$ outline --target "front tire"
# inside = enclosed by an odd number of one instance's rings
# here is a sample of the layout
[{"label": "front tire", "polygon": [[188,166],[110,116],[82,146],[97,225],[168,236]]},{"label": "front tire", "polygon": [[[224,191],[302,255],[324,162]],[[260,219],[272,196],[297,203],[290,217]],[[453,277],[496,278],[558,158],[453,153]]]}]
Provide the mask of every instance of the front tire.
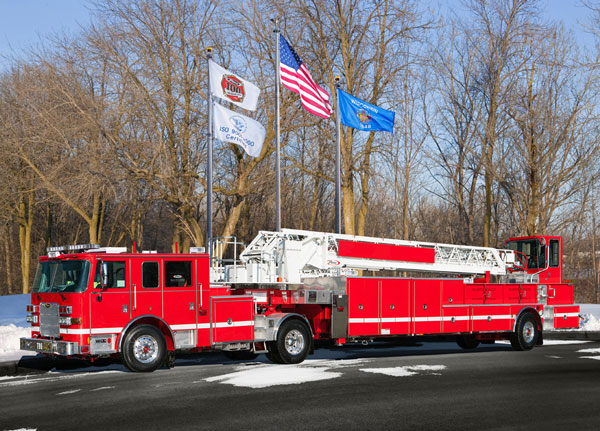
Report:
[{"label": "front tire", "polygon": [[134,372],[151,372],[157,369],[165,363],[167,353],[166,348],[166,343],[162,334],[158,329],[153,326],[147,325],[142,325],[134,328],[126,335],[123,346],[122,358],[125,365],[128,369]]},{"label": "front tire", "polygon": [[311,333],[307,325],[297,320],[287,320],[279,330],[276,342],[272,344],[270,349],[273,362],[287,364],[297,364],[302,362],[306,357],[310,349],[311,337]]},{"label": "front tire", "polygon": [[537,322],[534,316],[530,313],[527,313],[520,316],[515,327],[515,332],[511,334],[510,339],[511,344],[514,350],[523,351],[531,350],[536,344],[540,334]]}]

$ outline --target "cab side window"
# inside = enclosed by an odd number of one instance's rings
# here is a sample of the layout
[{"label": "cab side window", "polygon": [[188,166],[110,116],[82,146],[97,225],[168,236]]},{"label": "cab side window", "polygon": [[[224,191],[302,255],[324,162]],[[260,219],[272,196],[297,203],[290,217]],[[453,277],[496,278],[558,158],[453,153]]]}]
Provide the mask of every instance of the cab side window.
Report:
[{"label": "cab side window", "polygon": [[[108,268],[108,280],[109,284],[107,288],[126,288],[126,268],[125,261],[104,261]],[[96,267],[94,278],[94,287],[99,287],[101,279],[101,262],[97,262]]]},{"label": "cab side window", "polygon": [[550,267],[558,267],[559,265],[559,241],[555,239],[549,241],[549,259]]},{"label": "cab side window", "polygon": [[165,287],[188,287],[192,286],[191,270],[192,266],[192,261],[164,261]]},{"label": "cab side window", "polygon": [[142,288],[159,288],[159,267],[158,262],[143,262],[142,267]]}]

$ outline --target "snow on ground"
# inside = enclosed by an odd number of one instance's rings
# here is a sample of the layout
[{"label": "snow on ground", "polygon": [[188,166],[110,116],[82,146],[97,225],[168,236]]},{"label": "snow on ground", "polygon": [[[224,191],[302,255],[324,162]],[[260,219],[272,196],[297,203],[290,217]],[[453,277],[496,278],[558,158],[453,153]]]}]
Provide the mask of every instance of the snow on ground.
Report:
[{"label": "snow on ground", "polygon": [[582,304],[580,307],[580,315],[584,318],[581,322],[579,330],[588,331],[600,331],[600,304]]},{"label": "snow on ground", "polygon": [[241,387],[258,388],[263,388],[278,385],[287,385],[331,379],[339,377],[343,374],[339,372],[332,372],[328,367],[309,367],[298,365],[258,365],[260,366],[245,367],[242,370],[227,374],[204,379],[208,382],[217,382]]},{"label": "snow on ground", "polygon": [[416,365],[414,366],[404,366],[385,368],[361,368],[360,371],[387,375],[395,377],[404,377],[416,375],[422,373],[430,375],[442,375],[438,372],[447,368],[443,365]]}]

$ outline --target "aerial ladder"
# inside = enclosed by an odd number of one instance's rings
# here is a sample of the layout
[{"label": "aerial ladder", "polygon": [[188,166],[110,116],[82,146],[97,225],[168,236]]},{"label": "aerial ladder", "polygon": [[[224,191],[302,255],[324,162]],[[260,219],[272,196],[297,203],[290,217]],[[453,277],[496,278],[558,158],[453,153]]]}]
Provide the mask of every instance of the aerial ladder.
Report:
[{"label": "aerial ladder", "polygon": [[239,256],[239,262],[219,268],[214,268],[211,278],[213,282],[274,284],[283,283],[301,283],[304,278],[347,276],[356,275],[359,270],[379,271],[386,270],[471,275],[504,275],[517,266],[515,251],[484,247],[401,240],[290,229],[283,229],[279,232],[261,231]]}]

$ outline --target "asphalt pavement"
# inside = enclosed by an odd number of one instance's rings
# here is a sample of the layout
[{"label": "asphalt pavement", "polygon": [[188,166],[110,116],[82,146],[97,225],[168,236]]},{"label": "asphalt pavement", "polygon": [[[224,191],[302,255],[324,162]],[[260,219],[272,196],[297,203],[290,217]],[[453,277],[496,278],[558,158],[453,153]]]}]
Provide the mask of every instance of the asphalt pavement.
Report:
[{"label": "asphalt pavement", "polygon": [[0,430],[32,429],[43,430],[66,429],[143,429],[147,430],[228,429],[293,430],[316,429],[487,429],[598,429],[600,422],[600,342],[580,340],[577,344],[555,341],[526,352],[514,352],[508,344],[483,345],[473,351],[462,351],[451,341],[406,345],[381,343],[320,349],[301,365],[273,365],[262,355],[255,361],[231,361],[219,354],[188,355],[178,358],[175,368],[159,370],[149,374],[130,373],[117,363],[103,367],[61,368],[45,373],[12,375],[0,378]]}]

